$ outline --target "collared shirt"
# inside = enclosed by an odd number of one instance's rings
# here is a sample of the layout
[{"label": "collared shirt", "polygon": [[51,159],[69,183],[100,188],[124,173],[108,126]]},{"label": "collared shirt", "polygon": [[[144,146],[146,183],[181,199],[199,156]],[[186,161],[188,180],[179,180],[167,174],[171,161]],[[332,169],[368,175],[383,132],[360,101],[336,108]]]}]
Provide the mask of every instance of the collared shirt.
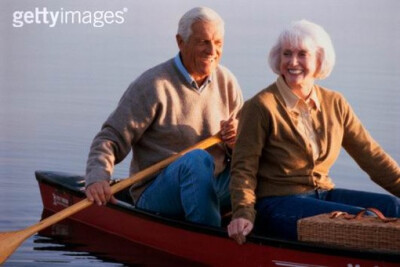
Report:
[{"label": "collared shirt", "polygon": [[318,158],[320,150],[319,146],[319,142],[316,130],[313,125],[311,114],[311,110],[315,110],[320,113],[320,103],[315,91],[314,86],[311,90],[310,96],[305,100],[302,99],[293,93],[291,89],[287,85],[281,75],[277,80],[277,87],[285,102],[286,106],[294,117],[299,119],[295,120],[297,129],[311,147],[313,154],[313,159],[315,160]]},{"label": "collared shirt", "polygon": [[180,72],[185,78],[187,82],[191,85],[193,89],[200,93],[212,80],[211,77],[211,75],[205,80],[203,84],[199,86],[193,78],[189,73],[183,64],[181,59],[180,57],[180,53],[179,53],[175,56],[174,61],[176,66]]}]

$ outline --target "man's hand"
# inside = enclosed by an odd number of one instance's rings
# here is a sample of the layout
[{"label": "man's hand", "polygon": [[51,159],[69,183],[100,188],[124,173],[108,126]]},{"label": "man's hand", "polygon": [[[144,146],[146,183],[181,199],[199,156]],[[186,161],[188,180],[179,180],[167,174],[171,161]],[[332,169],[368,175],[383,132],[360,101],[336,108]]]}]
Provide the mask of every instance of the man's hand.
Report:
[{"label": "man's hand", "polygon": [[86,189],[86,195],[89,201],[94,202],[99,206],[104,205],[109,201],[113,202],[111,203],[115,203],[118,201],[111,194],[111,188],[108,181],[100,181],[89,185]]},{"label": "man's hand", "polygon": [[220,123],[221,131],[220,129],[221,137],[222,141],[232,150],[234,146],[236,141],[236,136],[237,132],[238,120],[235,118],[231,117],[227,120],[222,120]]},{"label": "man's hand", "polygon": [[253,228],[253,223],[246,219],[242,218],[236,218],[231,221],[227,228],[229,237],[235,240],[239,244],[243,244],[246,240],[246,236],[250,233]]}]

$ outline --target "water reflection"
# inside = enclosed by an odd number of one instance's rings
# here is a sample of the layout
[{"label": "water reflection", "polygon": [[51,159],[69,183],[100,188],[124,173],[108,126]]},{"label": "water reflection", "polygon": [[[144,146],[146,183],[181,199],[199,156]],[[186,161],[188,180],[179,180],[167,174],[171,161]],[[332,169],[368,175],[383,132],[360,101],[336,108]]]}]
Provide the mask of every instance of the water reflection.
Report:
[{"label": "water reflection", "polygon": [[[82,264],[82,261],[87,262],[107,264],[114,266],[148,265],[157,266],[202,266],[200,264],[177,257],[149,247],[134,243],[125,239],[96,229],[70,219],[66,219],[43,230],[38,233],[34,240],[34,250],[44,252],[49,252],[53,251],[62,252],[62,258],[61,262],[76,265]],[[44,258],[41,263],[59,263],[56,258],[52,257],[47,262]],[[47,210],[43,210],[42,219],[54,214]],[[69,256],[68,258],[63,256]]]}]

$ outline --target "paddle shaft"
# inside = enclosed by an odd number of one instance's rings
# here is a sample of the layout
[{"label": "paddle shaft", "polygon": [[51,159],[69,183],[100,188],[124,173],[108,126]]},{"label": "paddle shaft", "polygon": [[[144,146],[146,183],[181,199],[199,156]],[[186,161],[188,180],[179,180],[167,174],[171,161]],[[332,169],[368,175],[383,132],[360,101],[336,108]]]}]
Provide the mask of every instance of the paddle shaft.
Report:
[{"label": "paddle shaft", "polygon": [[111,189],[112,195],[120,191],[137,182],[143,182],[148,177],[156,173],[167,166],[174,161],[188,152],[197,149],[205,149],[214,145],[221,142],[219,134],[216,134],[180,152],[161,161],[145,169],[130,177],[131,178],[124,179],[112,186]]},{"label": "paddle shaft", "polygon": [[[19,231],[9,232],[4,232],[0,233],[0,264],[2,264],[15,250],[23,241],[37,232],[70,216],[94,204],[86,198],[65,209],[56,213],[49,217],[31,226]],[[137,182],[142,182],[150,176],[158,172],[186,153],[195,149],[205,149],[221,142],[219,135],[218,133],[186,149],[155,164],[111,186],[111,192],[114,194]]]}]

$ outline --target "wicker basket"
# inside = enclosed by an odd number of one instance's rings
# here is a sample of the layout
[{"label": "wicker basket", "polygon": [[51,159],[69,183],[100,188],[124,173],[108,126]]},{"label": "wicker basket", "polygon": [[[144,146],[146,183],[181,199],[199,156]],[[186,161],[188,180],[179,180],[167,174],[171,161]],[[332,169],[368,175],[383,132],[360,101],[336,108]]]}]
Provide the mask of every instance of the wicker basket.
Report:
[{"label": "wicker basket", "polygon": [[[342,212],[333,212],[329,214],[323,214],[311,217],[300,219],[297,224],[298,238],[301,241],[321,243],[336,246],[359,249],[395,252],[400,253],[400,220],[393,218],[385,218],[379,210],[369,208],[361,212],[355,216]],[[376,213],[377,217],[371,216],[363,216],[366,210]]]}]

